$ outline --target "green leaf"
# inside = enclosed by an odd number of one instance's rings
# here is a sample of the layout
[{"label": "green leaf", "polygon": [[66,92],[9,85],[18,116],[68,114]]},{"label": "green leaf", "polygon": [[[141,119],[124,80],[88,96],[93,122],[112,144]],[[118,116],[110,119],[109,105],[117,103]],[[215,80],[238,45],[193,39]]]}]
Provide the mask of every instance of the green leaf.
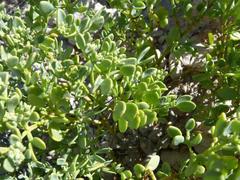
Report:
[{"label": "green leaf", "polygon": [[176,101],[177,104],[182,103],[180,102],[190,101],[194,98],[193,97],[189,95],[185,95],[178,97]]},{"label": "green leaf", "polygon": [[148,109],[145,109],[143,110],[147,117],[147,124],[151,124],[159,120],[157,118],[157,113],[152,111]]},{"label": "green leaf", "polygon": [[90,30],[95,31],[101,29],[104,24],[104,17],[102,16],[97,15],[99,16],[94,17],[91,19],[92,23]]},{"label": "green leaf", "polygon": [[200,177],[205,173],[205,167],[201,165],[197,165],[194,173],[195,176]]},{"label": "green leaf", "polygon": [[175,146],[177,146],[182,143],[184,143],[184,137],[181,135],[176,135],[178,136],[174,136],[173,141],[172,141]]},{"label": "green leaf", "polygon": [[0,147],[0,154],[1,156],[7,153],[10,149],[9,147]]},{"label": "green leaf", "polygon": [[161,171],[168,175],[172,174],[171,173],[171,167],[169,163],[167,162],[163,162],[161,167]]},{"label": "green leaf", "polygon": [[31,144],[35,147],[39,149],[44,150],[46,149],[46,145],[43,140],[37,137],[35,137],[31,140]]},{"label": "green leaf", "polygon": [[143,79],[148,77],[151,76],[156,75],[157,71],[157,69],[155,68],[148,68],[147,70],[143,72],[142,77]]},{"label": "green leaf", "polygon": [[153,84],[156,85],[161,89],[161,92],[167,91],[168,89],[166,85],[161,81],[158,81]]},{"label": "green leaf", "polygon": [[160,27],[163,28],[167,26],[168,24],[168,11],[165,7],[161,6],[159,8],[158,16]]},{"label": "green leaf", "polygon": [[174,136],[182,135],[182,133],[180,129],[174,126],[169,126],[167,129],[167,131],[168,135],[172,138],[176,137]]},{"label": "green leaf", "polygon": [[166,18],[160,19],[160,26],[161,28],[165,28],[169,23],[168,17],[164,17]]},{"label": "green leaf", "polygon": [[223,146],[219,152],[219,154],[227,156],[234,156],[238,151],[238,147],[234,145],[229,144],[224,146]]},{"label": "green leaf", "polygon": [[66,93],[66,90],[59,86],[54,86],[56,87],[53,87],[51,92],[50,99],[52,102],[52,103],[57,105],[57,104],[61,103],[62,100],[63,102],[63,98]]},{"label": "green leaf", "polygon": [[138,108],[136,104],[134,103],[129,102],[129,103],[126,104],[126,110],[124,114],[123,115],[123,119],[128,120],[126,121],[130,121],[132,120],[136,117],[138,110]]},{"label": "green leaf", "polygon": [[13,68],[14,67],[18,64],[19,60],[20,59],[16,56],[10,56],[6,61],[6,63],[9,68]]},{"label": "green leaf", "polygon": [[237,168],[238,166],[238,159],[236,157],[232,156],[222,156],[221,159],[225,164],[225,168],[231,171],[232,170]]},{"label": "green leaf", "polygon": [[25,67],[30,68],[35,61],[36,61],[37,57],[37,53],[36,52],[32,52],[34,53],[30,54],[29,58],[26,63]]},{"label": "green leaf", "polygon": [[137,105],[139,109],[149,109],[150,106],[145,102],[138,102]]},{"label": "green leaf", "polygon": [[204,175],[204,177],[203,175],[204,180],[225,180],[224,174],[223,176],[221,172],[211,171],[207,171]]},{"label": "green leaf", "polygon": [[25,158],[29,160],[32,158],[32,153],[30,149],[27,149],[24,154]]},{"label": "green leaf", "polygon": [[143,60],[138,63],[142,65],[152,62],[155,58],[155,55],[153,55],[145,59],[143,59]]},{"label": "green leaf", "polygon": [[227,114],[223,113],[218,117],[218,119],[216,123],[213,135],[215,137],[217,137],[223,134],[224,130],[225,129],[227,125],[227,120],[226,115]]},{"label": "green leaf", "polygon": [[80,136],[78,142],[78,143],[80,147],[80,148],[85,149],[87,145],[87,138],[84,136]]},{"label": "green leaf", "polygon": [[120,64],[125,65],[136,65],[137,63],[137,59],[135,57],[131,57],[129,58],[125,58],[121,59]]},{"label": "green leaf", "polygon": [[8,84],[9,77],[9,73],[7,72],[0,72],[0,79],[4,84]]},{"label": "green leaf", "polygon": [[233,133],[238,134],[240,134],[240,121],[236,119],[234,119],[233,121],[232,119],[230,126],[231,124],[231,129]]},{"label": "green leaf", "polygon": [[10,99],[7,100],[6,105],[7,108],[9,112],[14,112],[16,107],[17,107],[20,102],[20,97],[17,95],[12,96]]},{"label": "green leaf", "polygon": [[59,27],[63,26],[66,22],[66,14],[63,9],[58,9],[57,12],[57,23],[58,27]]},{"label": "green leaf", "polygon": [[154,90],[150,90],[152,91],[145,92],[142,99],[144,101],[151,105],[157,106],[160,102],[159,101],[160,97],[158,93]]},{"label": "green leaf", "polygon": [[54,141],[59,142],[63,140],[63,136],[61,130],[56,128],[50,127],[49,130],[49,134],[50,136]]},{"label": "green leaf", "polygon": [[230,35],[230,39],[234,41],[239,41],[240,39],[240,32],[234,31],[236,32],[232,32]]},{"label": "green leaf", "polygon": [[214,35],[212,33],[208,33],[208,36],[209,44],[212,45],[214,44]]},{"label": "green leaf", "polygon": [[194,146],[200,144],[202,141],[202,137],[201,133],[197,133],[197,135],[196,135],[191,139],[190,144],[192,146]]},{"label": "green leaf", "polygon": [[160,162],[160,156],[156,155],[152,155],[151,154],[150,159],[147,164],[146,167],[146,168],[152,170],[153,172],[156,168],[157,169],[158,166]]},{"label": "green leaf", "polygon": [[94,85],[92,91],[94,94],[99,87],[103,81],[102,77],[101,76],[100,74],[95,80]]},{"label": "green leaf", "polygon": [[39,114],[37,112],[33,112],[30,116],[29,119],[34,122],[38,121],[40,118]]},{"label": "green leaf", "polygon": [[21,140],[17,135],[13,134],[11,134],[10,138],[9,136],[9,141],[11,145],[13,145],[17,143],[17,142],[21,142]]},{"label": "green leaf", "polygon": [[55,9],[53,5],[48,1],[41,1],[39,4],[39,8],[42,14],[43,15],[47,16],[48,15]]},{"label": "green leaf", "polygon": [[192,131],[194,129],[196,124],[194,119],[192,118],[191,118],[186,122],[185,127],[185,129],[189,131]]},{"label": "green leaf", "polygon": [[5,160],[4,158],[3,165],[4,170],[5,170],[10,173],[12,173],[16,170],[15,169],[13,162],[8,158],[6,158]]},{"label": "green leaf", "polygon": [[89,30],[90,26],[91,28],[92,23],[90,17],[86,16],[87,17],[83,18],[80,24],[80,30],[81,32],[85,32],[85,31]]},{"label": "green leaf", "polygon": [[190,176],[191,176],[196,172],[198,164],[197,166],[197,163],[194,161],[190,161],[187,167],[186,167],[184,172],[185,176],[189,177]]},{"label": "green leaf", "polygon": [[115,106],[113,112],[113,120],[116,121],[117,121],[122,117],[126,110],[126,103],[122,101],[118,101]]},{"label": "green leaf", "polygon": [[44,107],[46,103],[46,99],[44,98],[40,95],[36,96],[38,95],[32,94],[28,94],[28,100],[31,105],[38,107]]},{"label": "green leaf", "polygon": [[25,27],[25,22],[20,18],[16,16],[13,18],[12,24],[14,28],[16,28],[23,27],[21,28]]},{"label": "green leaf", "polygon": [[217,93],[216,91],[218,97],[223,100],[233,100],[237,98],[238,98],[238,92],[234,89],[236,88],[228,87],[224,87],[219,89],[218,88]]},{"label": "green leaf", "polygon": [[144,112],[145,111],[139,110],[138,111],[138,115],[140,119],[140,123],[139,127],[143,127],[147,122],[147,117]]},{"label": "green leaf", "polygon": [[126,170],[123,172],[126,177],[126,178],[130,179],[132,176],[132,172],[130,170]]},{"label": "green leaf", "polygon": [[137,59],[138,62],[140,62],[145,56],[149,51],[150,49],[150,47],[146,47],[140,54]]},{"label": "green leaf", "polygon": [[109,52],[111,48],[109,42],[107,41],[105,41],[102,43],[102,47],[101,47],[103,51]]},{"label": "green leaf", "polygon": [[144,173],[146,168],[142,165],[141,164],[138,164],[134,165],[134,166],[133,170],[134,168],[134,172],[136,175],[143,174]]},{"label": "green leaf", "polygon": [[148,89],[147,83],[146,82],[143,82],[139,83],[136,87],[135,94],[135,98],[140,99],[142,99],[142,96],[145,94],[143,92],[147,91]]},{"label": "green leaf", "polygon": [[55,123],[60,123],[60,124],[64,123],[68,123],[69,121],[66,117],[58,116],[50,116],[50,121],[53,121]]},{"label": "green leaf", "polygon": [[124,65],[120,68],[120,73],[121,71],[122,75],[127,76],[133,76],[136,69],[137,68],[133,65]]},{"label": "green leaf", "polygon": [[173,29],[172,27],[169,33],[168,32],[167,42],[170,46],[171,45],[176,42],[180,39],[180,34],[181,36],[179,27],[175,26]]},{"label": "green leaf", "polygon": [[128,121],[127,121],[122,118],[121,117],[118,121],[119,132],[120,131],[122,133],[126,132],[126,131],[128,127]]},{"label": "green leaf", "polygon": [[84,37],[81,33],[77,33],[75,37],[76,44],[77,48],[78,48],[83,51],[85,50],[86,46],[86,42]]},{"label": "green leaf", "polygon": [[102,60],[100,64],[99,63],[98,67],[102,72],[106,72],[109,71],[112,64],[112,61],[108,59],[103,59],[105,60]]},{"label": "green leaf", "polygon": [[194,102],[190,101],[183,101],[185,102],[181,102],[176,105],[176,109],[177,107],[180,111],[185,112],[189,112],[193,111],[196,107],[196,104]]},{"label": "green leaf", "polygon": [[146,9],[144,8],[146,7],[143,1],[141,0],[134,0],[133,3],[134,8],[138,10]]},{"label": "green leaf", "polygon": [[6,40],[10,47],[11,45],[11,47],[15,46],[15,44],[12,37],[7,34],[6,33],[5,39],[6,37]]},{"label": "green leaf", "polygon": [[128,125],[130,129],[135,129],[139,128],[141,121],[140,117],[137,115],[136,116],[129,119],[128,120]]},{"label": "green leaf", "polygon": [[121,172],[120,174],[121,180],[126,180],[127,178],[124,172]]},{"label": "green leaf", "polygon": [[4,103],[2,102],[0,102],[0,119],[2,119],[3,118],[5,114],[5,110]]},{"label": "green leaf", "polygon": [[49,177],[49,180],[59,180],[59,178],[58,174],[54,173],[51,173]]},{"label": "green leaf", "polygon": [[78,72],[78,78],[83,79],[83,80],[87,78],[89,72],[89,68],[87,66],[83,65],[79,67]]},{"label": "green leaf", "polygon": [[71,25],[73,23],[74,19],[74,18],[73,14],[67,14],[65,20],[68,25]]},{"label": "green leaf", "polygon": [[58,158],[56,162],[56,164],[60,166],[67,165],[66,160],[67,159],[62,158]]},{"label": "green leaf", "polygon": [[106,78],[101,84],[100,86],[101,92],[103,95],[110,95],[110,94],[112,91],[113,86],[113,82],[112,79],[108,78]]}]

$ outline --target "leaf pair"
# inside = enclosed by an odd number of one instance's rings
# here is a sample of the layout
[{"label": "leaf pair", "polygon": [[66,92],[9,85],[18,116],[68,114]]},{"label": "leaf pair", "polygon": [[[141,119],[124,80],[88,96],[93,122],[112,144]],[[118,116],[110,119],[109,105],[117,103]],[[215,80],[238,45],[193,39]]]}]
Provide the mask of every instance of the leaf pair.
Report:
[{"label": "leaf pair", "polygon": [[172,141],[175,146],[176,146],[184,142],[184,136],[183,138],[182,133],[180,129],[174,126],[169,126],[167,130],[168,135],[172,138],[173,138],[173,141]]},{"label": "leaf pair", "polygon": [[140,127],[142,127],[146,124],[150,124],[157,120],[157,114],[146,108],[150,108],[149,107],[146,103],[142,102],[137,104],[130,102],[126,103],[122,101],[118,101],[115,106],[113,112],[113,120],[116,122],[118,122],[120,132],[125,132],[129,126],[130,129],[136,129]]}]

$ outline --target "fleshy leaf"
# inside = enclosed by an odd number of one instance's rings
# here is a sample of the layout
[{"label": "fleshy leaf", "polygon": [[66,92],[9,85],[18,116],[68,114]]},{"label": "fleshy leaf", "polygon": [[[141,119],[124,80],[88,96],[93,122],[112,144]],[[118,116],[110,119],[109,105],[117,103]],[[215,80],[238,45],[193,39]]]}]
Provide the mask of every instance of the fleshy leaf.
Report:
[{"label": "fleshy leaf", "polygon": [[176,105],[176,109],[177,107],[180,111],[185,112],[189,112],[193,111],[196,107],[196,104],[194,102],[190,101],[184,101],[179,103]]},{"label": "fleshy leaf", "polygon": [[4,170],[5,170],[10,173],[14,172],[15,170],[14,164],[13,163],[10,159],[6,158],[3,162],[3,166]]},{"label": "fleshy leaf", "polygon": [[174,126],[169,126],[167,130],[168,135],[173,138],[176,136],[181,135],[182,135],[182,133],[180,129]]},{"label": "fleshy leaf", "polygon": [[173,143],[176,147],[177,146],[182,143],[184,142],[184,137],[182,135],[178,135],[174,137],[173,139]]},{"label": "fleshy leaf", "polygon": [[121,118],[118,120],[118,124],[119,130],[122,134],[123,133],[127,130],[128,126],[128,121],[125,120]]},{"label": "fleshy leaf", "polygon": [[113,82],[112,79],[108,78],[107,78],[101,83],[100,87],[101,89],[101,93],[104,95],[109,95],[112,91],[113,86]]},{"label": "fleshy leaf", "polygon": [[50,129],[49,127],[49,134],[51,138],[55,141],[59,142],[63,140],[63,136],[61,130],[53,128],[52,126]]},{"label": "fleshy leaf", "polygon": [[115,106],[113,112],[113,120],[116,121],[117,121],[122,117],[126,110],[126,103],[122,101],[118,101]]},{"label": "fleshy leaf", "polygon": [[53,4],[48,1],[41,1],[39,5],[39,8],[42,14],[43,15],[47,15],[51,13],[55,8],[54,8]]},{"label": "fleshy leaf", "polygon": [[160,162],[160,156],[156,155],[151,155],[150,158],[149,162],[147,163],[146,168],[151,170],[154,171],[158,166]]},{"label": "fleshy leaf", "polygon": [[43,150],[47,149],[46,148],[46,145],[43,140],[37,137],[34,137],[31,141],[32,145],[37,148]]},{"label": "fleshy leaf", "polygon": [[138,110],[138,108],[136,104],[130,102],[126,104],[126,110],[123,116],[123,119],[128,120],[126,121],[130,121],[136,117]]}]

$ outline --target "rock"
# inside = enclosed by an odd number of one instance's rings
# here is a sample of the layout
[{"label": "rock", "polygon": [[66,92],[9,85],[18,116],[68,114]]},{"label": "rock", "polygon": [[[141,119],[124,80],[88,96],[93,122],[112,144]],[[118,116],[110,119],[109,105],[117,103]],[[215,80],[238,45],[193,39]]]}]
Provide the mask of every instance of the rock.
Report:
[{"label": "rock", "polygon": [[168,162],[171,166],[172,167],[176,170],[178,170],[181,166],[184,161],[189,157],[189,152],[186,146],[180,146],[180,148],[175,150],[169,149],[167,149],[161,150],[160,155],[162,161],[164,162]]},{"label": "rock", "polygon": [[147,155],[152,154],[153,153],[155,148],[154,149],[154,145],[149,139],[142,137],[144,138],[140,138],[140,146],[142,151]]}]

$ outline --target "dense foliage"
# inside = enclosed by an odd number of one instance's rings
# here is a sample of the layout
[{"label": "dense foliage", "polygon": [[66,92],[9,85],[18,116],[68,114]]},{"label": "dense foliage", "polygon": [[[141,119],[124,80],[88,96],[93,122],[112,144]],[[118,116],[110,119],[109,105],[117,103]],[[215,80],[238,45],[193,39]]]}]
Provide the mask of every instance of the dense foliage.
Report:
[{"label": "dense foliage", "polygon": [[[235,180],[240,177],[239,157],[240,153],[240,111],[239,107],[240,97],[240,70],[240,50],[239,46],[240,38],[240,0],[169,0],[110,0],[100,9],[77,0],[50,0],[46,1],[28,0],[20,6],[10,7],[7,1],[0,5],[0,127],[1,134],[0,161],[1,179],[105,179],[176,179]],[[133,156],[127,150],[135,148],[137,153]],[[149,141],[149,134],[154,138]]]}]

